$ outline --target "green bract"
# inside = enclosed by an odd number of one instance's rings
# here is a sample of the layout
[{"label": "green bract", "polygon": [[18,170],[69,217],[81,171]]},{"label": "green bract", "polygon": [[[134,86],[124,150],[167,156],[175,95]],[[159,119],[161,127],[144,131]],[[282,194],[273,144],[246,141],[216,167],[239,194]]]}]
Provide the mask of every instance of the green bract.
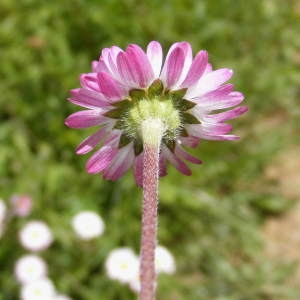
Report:
[{"label": "green bract", "polygon": [[199,120],[189,113],[188,110],[194,107],[195,104],[183,98],[187,90],[185,89],[174,91],[165,90],[161,81],[156,79],[148,89],[134,89],[130,91],[128,98],[113,104],[116,108],[106,113],[104,116],[118,120],[113,128],[122,130],[123,133],[120,139],[119,148],[124,146],[132,141],[134,142],[135,153],[138,154],[143,151],[141,131],[141,125],[143,121],[150,119],[156,119],[161,121],[165,126],[162,141],[164,143],[172,150],[176,138],[180,136],[186,136],[183,124],[196,124],[200,123]]}]

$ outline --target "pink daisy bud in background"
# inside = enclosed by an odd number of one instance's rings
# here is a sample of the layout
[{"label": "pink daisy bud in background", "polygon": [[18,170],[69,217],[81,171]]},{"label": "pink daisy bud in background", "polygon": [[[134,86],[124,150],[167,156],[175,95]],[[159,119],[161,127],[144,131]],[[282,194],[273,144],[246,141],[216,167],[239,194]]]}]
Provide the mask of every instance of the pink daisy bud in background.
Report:
[{"label": "pink daisy bud in background", "polygon": [[78,237],[84,240],[88,240],[101,236],[104,231],[105,227],[104,223],[100,216],[94,212],[92,211],[84,211],[75,215],[72,220],[72,226],[74,230]]},{"label": "pink daisy bud in background", "polygon": [[229,134],[233,127],[225,122],[247,112],[247,107],[238,105],[243,101],[244,97],[242,93],[234,91],[233,85],[226,83],[232,76],[233,71],[225,68],[214,70],[208,60],[208,53],[202,49],[193,57],[191,46],[188,42],[178,42],[171,46],[163,62],[163,53],[161,45],[155,41],[148,44],[146,52],[135,44],[129,45],[125,51],[116,46],[104,49],[98,61],[92,62],[92,72],[80,76],[81,87],[71,91],[69,101],[86,109],[69,115],[65,122],[69,127],[79,129],[91,127],[95,127],[95,132],[80,143],[76,150],[76,154],[85,154],[99,147],[87,162],[86,166],[87,172],[94,174],[101,173],[105,179],[116,180],[122,176],[129,168],[133,167],[136,181],[138,185],[142,185],[144,147],[141,130],[145,120],[151,120],[155,123],[160,124],[162,139],[160,147],[160,165],[159,176],[167,175],[166,164],[170,163],[183,174],[190,175],[191,171],[186,162],[201,164],[200,160],[186,152],[185,147],[196,147],[201,139],[212,140],[237,140],[238,136]]},{"label": "pink daisy bud in background", "polygon": [[28,284],[28,283],[36,281],[47,276],[47,266],[43,259],[38,256],[34,255],[26,255],[18,259],[15,265],[15,275],[18,281],[22,284]]},{"label": "pink daisy bud in background", "polygon": [[51,231],[47,224],[41,221],[32,221],[28,223],[20,230],[19,237],[21,243],[24,248],[30,251],[41,251],[46,249],[49,247],[53,240],[52,232]]},{"label": "pink daisy bud in background", "polygon": [[26,217],[27,216],[31,213],[32,209],[32,198],[28,195],[13,195],[11,199],[11,203],[13,207],[13,211],[15,215],[22,217]]}]

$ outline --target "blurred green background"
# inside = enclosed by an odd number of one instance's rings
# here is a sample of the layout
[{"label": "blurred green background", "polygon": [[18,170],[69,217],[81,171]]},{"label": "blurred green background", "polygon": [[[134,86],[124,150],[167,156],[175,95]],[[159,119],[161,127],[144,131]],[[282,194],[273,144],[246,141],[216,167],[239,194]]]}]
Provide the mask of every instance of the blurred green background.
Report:
[{"label": "blurred green background", "polygon": [[[8,202],[13,194],[30,194],[34,200],[34,212],[26,219],[12,219],[0,241],[0,300],[18,299],[19,287],[13,275],[13,267],[16,259],[25,252],[18,243],[17,232],[28,220],[37,219],[47,222],[54,232],[56,242],[41,255],[48,262],[50,275],[59,290],[78,300],[124,300],[136,297],[127,287],[110,280],[106,277],[103,263],[109,251],[120,246],[132,247],[138,254],[140,233],[141,190],[135,186],[131,172],[117,182],[105,182],[98,176],[87,175],[84,168],[87,157],[79,157],[74,152],[75,147],[88,134],[87,130],[68,129],[64,124],[65,117],[78,109],[66,101],[70,89],[79,87],[79,74],[90,72],[90,61],[97,59],[102,48],[118,45],[124,48],[130,43],[137,43],[144,47],[153,39],[161,42],[166,51],[173,42],[185,40],[191,43],[195,52],[201,49],[207,49],[214,68],[229,67],[234,69],[235,74],[232,80],[238,90],[244,92],[250,112],[234,122],[234,132],[242,137],[238,142],[203,142],[195,152],[205,163],[201,166],[192,166],[193,176],[185,177],[169,166],[169,176],[162,179],[160,184],[159,241],[174,254],[177,265],[176,275],[159,275],[158,299],[169,300],[219,299],[223,300],[272,299],[300,299],[300,277],[295,277],[298,271],[295,257],[285,257],[288,251],[281,252],[280,243],[268,230],[270,220],[281,227],[300,200],[298,168],[296,171],[300,136],[299,76],[300,58],[300,6],[299,1],[277,0],[197,0],[100,0],[49,1],[37,0],[0,0],[0,121],[0,196]],[[103,236],[95,241],[80,243],[71,232],[70,220],[74,214],[83,209],[98,211],[106,223],[106,230]],[[266,251],[271,242],[280,255],[273,255]],[[287,225],[287,230],[280,235],[285,236],[290,233]]]}]

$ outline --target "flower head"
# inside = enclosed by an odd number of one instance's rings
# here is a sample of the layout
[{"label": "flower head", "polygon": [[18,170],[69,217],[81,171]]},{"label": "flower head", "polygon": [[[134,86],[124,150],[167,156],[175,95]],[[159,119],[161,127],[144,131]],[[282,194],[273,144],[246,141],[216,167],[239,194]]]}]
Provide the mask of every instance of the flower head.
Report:
[{"label": "flower head", "polygon": [[39,221],[31,221],[24,226],[20,232],[19,236],[20,240],[21,243],[24,248],[31,251],[40,251],[45,249],[48,248],[51,243],[52,243],[53,239],[52,233],[49,228],[48,225],[43,222]]},{"label": "flower head", "polygon": [[49,279],[45,278],[38,280],[28,284],[22,286],[21,293],[21,299],[24,300],[53,300],[56,294],[54,285],[53,284]]},{"label": "flower head", "polygon": [[169,250],[162,246],[157,246],[155,250],[155,264],[156,272],[158,273],[162,273],[173,274],[175,271],[176,270],[176,266],[174,258],[170,252],[169,251]]},{"label": "flower head", "polygon": [[196,147],[201,139],[214,140],[234,140],[239,138],[234,135],[228,134],[233,127],[225,122],[242,114],[248,110],[245,106],[241,106],[214,114],[212,112],[229,108],[240,104],[244,98],[242,94],[233,90],[233,84],[223,84],[230,79],[233,73],[231,69],[223,69],[213,70],[208,61],[208,53],[202,50],[193,57],[191,46],[186,41],[173,44],[169,50],[163,64],[163,55],[161,45],[154,41],[149,43],[145,53],[138,45],[130,44],[125,51],[115,46],[103,49],[100,59],[92,63],[92,72],[80,76],[81,88],[72,90],[69,101],[86,109],[70,115],[65,121],[68,126],[74,128],[84,128],[96,126],[97,130],[83,141],[77,148],[77,154],[85,154],[94,149],[97,145],[101,145],[88,161],[86,166],[88,173],[102,173],[105,179],[115,180],[122,176],[133,165],[137,184],[142,185],[143,162],[143,137],[141,133],[141,127],[145,120],[157,120],[163,124],[163,129],[160,159],[160,176],[166,175],[166,162],[172,163],[180,172],[189,176],[191,172],[185,161],[198,164],[202,162],[188,153],[183,147]]},{"label": "flower head", "polygon": [[26,255],[17,260],[17,261],[15,265],[15,275],[18,281],[22,283],[23,284],[27,284],[31,282],[33,282],[46,276],[47,272],[47,267],[45,262],[39,256],[33,255]]},{"label": "flower head", "polygon": [[98,237],[99,236],[103,233],[105,226],[103,221],[99,215],[94,212],[90,211],[83,211],[74,216],[72,220],[72,224],[73,228],[78,236],[82,239],[87,240]]},{"label": "flower head", "polygon": [[4,220],[6,216],[6,212],[7,210],[5,202],[1,199],[0,200],[0,222],[1,224]]},{"label": "flower head", "polygon": [[107,274],[109,278],[117,280],[123,283],[128,283],[135,279],[138,275],[139,269],[139,260],[132,250],[128,248],[119,248],[111,251],[107,258],[105,265]]}]

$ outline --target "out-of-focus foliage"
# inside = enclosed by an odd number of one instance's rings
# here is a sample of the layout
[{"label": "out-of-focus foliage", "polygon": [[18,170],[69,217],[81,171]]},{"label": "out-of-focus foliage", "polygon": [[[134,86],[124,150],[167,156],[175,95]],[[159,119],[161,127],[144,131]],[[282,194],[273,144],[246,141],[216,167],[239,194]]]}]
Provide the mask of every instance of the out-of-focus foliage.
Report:
[{"label": "out-of-focus foliage", "polygon": [[[59,290],[78,300],[134,299],[134,295],[127,287],[109,280],[105,274],[104,261],[109,251],[120,246],[132,247],[138,253],[140,230],[141,191],[135,186],[131,173],[116,183],[104,182],[100,177],[86,174],[83,166],[87,158],[74,155],[74,148],[89,132],[68,129],[63,124],[64,118],[77,109],[66,101],[69,90],[79,86],[78,77],[80,73],[89,72],[91,60],[97,59],[101,48],[113,45],[124,47],[133,42],[145,46],[152,39],[159,40],[166,49],[175,41],[188,40],[195,50],[207,49],[214,67],[232,67],[236,73],[232,81],[237,89],[245,93],[250,112],[234,122],[236,133],[243,137],[239,142],[203,142],[195,152],[205,163],[201,166],[192,166],[193,176],[185,177],[169,167],[169,175],[160,183],[159,242],[170,249],[175,256],[178,268],[176,275],[163,275],[159,276],[158,299],[170,300],[181,299],[189,300],[200,299],[236,300],[247,299],[300,299],[299,291],[286,284],[286,279],[292,272],[292,267],[269,260],[262,253],[262,243],[259,228],[269,214],[279,214],[290,208],[290,203],[276,192],[275,183],[265,179],[262,170],[280,150],[299,142],[299,81],[300,47],[299,26],[300,8],[298,1],[266,0],[241,1],[237,0],[150,0],[76,0],[72,1],[0,0],[0,121],[0,196],[7,200],[15,193],[25,193],[34,196],[34,209],[33,214],[25,219],[11,219],[0,242],[0,300],[18,300],[18,285],[13,276],[13,266],[17,258],[25,253],[17,239],[18,230],[30,219],[45,220],[55,233],[55,243],[41,255],[49,263],[50,275]],[[91,209],[101,214],[106,224],[105,234],[95,241],[81,242],[72,233],[70,222],[72,215],[83,209]]]}]

